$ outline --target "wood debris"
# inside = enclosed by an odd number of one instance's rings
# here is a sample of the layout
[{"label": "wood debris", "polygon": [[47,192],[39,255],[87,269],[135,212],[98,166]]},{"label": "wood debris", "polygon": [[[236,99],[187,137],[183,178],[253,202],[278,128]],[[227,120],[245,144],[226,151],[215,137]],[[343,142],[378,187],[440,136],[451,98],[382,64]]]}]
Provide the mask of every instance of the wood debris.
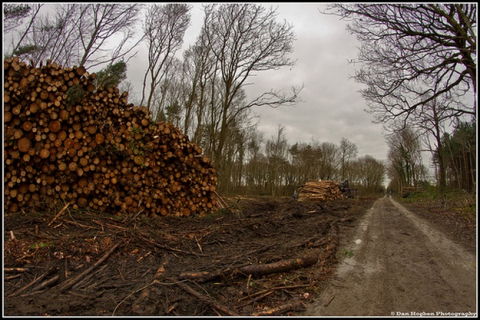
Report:
[{"label": "wood debris", "polygon": [[96,73],[90,74],[82,67],[65,68],[48,60],[43,67],[38,68],[28,65],[17,57],[4,59],[5,84],[4,89],[4,147],[5,171],[4,182],[5,190],[4,207],[6,212],[17,212],[23,208],[51,209],[70,205],[70,209],[84,208],[112,213],[127,212],[166,216],[186,216],[216,211],[219,197],[215,192],[217,180],[213,166],[209,158],[176,127],[170,123],[152,121],[148,109],[128,104],[128,92],[120,93],[117,87],[104,88],[95,86]]},{"label": "wood debris", "polygon": [[324,202],[338,200],[343,199],[343,195],[339,188],[338,182],[330,180],[321,180],[317,181],[306,182],[302,188],[298,196],[298,201],[304,201],[306,200]]}]

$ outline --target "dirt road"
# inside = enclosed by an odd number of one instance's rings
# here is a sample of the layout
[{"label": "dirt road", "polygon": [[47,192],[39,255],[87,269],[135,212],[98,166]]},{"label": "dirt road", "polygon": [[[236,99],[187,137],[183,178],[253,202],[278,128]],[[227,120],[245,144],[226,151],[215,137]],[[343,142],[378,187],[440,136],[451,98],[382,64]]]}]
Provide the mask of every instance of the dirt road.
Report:
[{"label": "dirt road", "polygon": [[356,233],[346,246],[340,248],[343,256],[333,280],[316,301],[308,307],[304,315],[343,316],[404,316],[427,315],[441,316],[463,313],[472,316],[476,310],[476,258],[452,241],[426,221],[413,214],[389,197],[383,197],[376,202],[359,223]]}]

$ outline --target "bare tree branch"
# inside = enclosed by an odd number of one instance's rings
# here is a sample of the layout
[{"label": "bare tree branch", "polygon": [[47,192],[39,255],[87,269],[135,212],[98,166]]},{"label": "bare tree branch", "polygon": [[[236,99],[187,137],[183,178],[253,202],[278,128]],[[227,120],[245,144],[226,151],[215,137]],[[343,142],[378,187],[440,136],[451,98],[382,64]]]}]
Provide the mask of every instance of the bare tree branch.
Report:
[{"label": "bare tree branch", "polygon": [[368,86],[360,91],[369,106],[368,111],[375,115],[376,121],[385,123],[400,117],[407,119],[413,115],[416,109],[437,99],[443,99],[447,96],[456,100],[456,111],[466,115],[476,116],[476,104],[472,99],[476,86],[476,4],[331,4],[325,13],[337,15],[351,22],[347,27],[350,32],[356,35],[361,43],[358,59],[352,62],[361,64],[361,68],[357,70],[353,79]]}]

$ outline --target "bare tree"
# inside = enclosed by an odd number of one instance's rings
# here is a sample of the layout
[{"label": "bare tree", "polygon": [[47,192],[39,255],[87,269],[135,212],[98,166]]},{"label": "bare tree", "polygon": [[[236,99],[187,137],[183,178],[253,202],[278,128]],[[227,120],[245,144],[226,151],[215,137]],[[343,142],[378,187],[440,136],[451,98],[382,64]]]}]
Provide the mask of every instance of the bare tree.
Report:
[{"label": "bare tree", "polygon": [[16,49],[14,53],[16,55],[28,57],[35,66],[42,61],[49,59],[63,65],[71,65],[77,62],[79,57],[78,42],[79,37],[77,28],[79,21],[78,17],[79,13],[79,6],[75,4],[56,5],[53,19],[49,13],[40,16],[34,21],[31,29],[26,35],[24,44]]},{"label": "bare tree", "polygon": [[[4,35],[9,33],[13,31],[18,31],[19,38],[18,41],[14,39],[14,36],[12,36],[12,48],[11,53],[7,56],[18,55],[22,55],[22,50],[19,51],[23,41],[30,32],[31,29],[43,4],[27,5],[29,4],[5,4],[3,10],[4,16],[3,20],[4,26]],[[30,15],[30,19],[27,25],[23,30],[20,28],[23,22],[23,19],[28,17]]]},{"label": "bare tree", "polygon": [[258,130],[253,130],[248,133],[247,150],[248,158],[246,166],[246,171],[245,178],[247,186],[247,190],[249,194],[259,194],[262,187],[266,181],[265,177],[267,170],[263,170],[263,165],[266,164],[266,161],[262,161],[264,158],[263,154],[260,151],[262,147],[264,140],[263,133],[256,131]]},{"label": "bare tree", "polygon": [[23,19],[29,16],[32,10],[32,6],[28,4],[3,4],[3,23],[4,33],[7,33],[21,25]]},{"label": "bare tree", "polygon": [[406,186],[417,186],[419,180],[424,177],[424,168],[421,155],[421,141],[419,137],[421,133],[409,127],[407,127],[390,135],[387,139],[389,145],[388,160],[387,168],[391,179],[397,181],[399,191]]},{"label": "bare tree", "polygon": [[[156,87],[161,83],[172,61],[173,56],[183,43],[184,34],[190,23],[190,7],[186,4],[169,4],[161,5],[153,4],[148,9],[144,26],[144,35],[148,45],[148,66],[144,77],[141,104],[146,103],[146,107],[150,110],[152,106],[152,101]],[[146,83],[149,79],[149,84]]]},{"label": "bare tree", "polygon": [[358,179],[359,184],[367,191],[372,192],[377,192],[383,189],[383,185],[385,178],[385,165],[380,161],[376,159],[369,155],[367,155],[357,159],[354,165],[356,168]]},{"label": "bare tree", "polygon": [[[217,65],[216,60],[212,53],[207,41],[205,32],[202,30],[195,44],[186,51],[184,55],[185,72],[187,72],[190,83],[190,92],[188,95],[188,99],[185,105],[186,112],[185,119],[185,131],[189,133],[190,125],[195,127],[190,129],[193,133],[192,140],[196,143],[200,142],[205,131],[207,119],[207,113],[208,105],[214,108],[216,80]],[[196,114],[196,119],[191,115]]]},{"label": "bare tree", "polygon": [[[136,45],[136,44],[126,51],[122,53],[122,49],[127,41],[132,38],[134,31],[134,27],[137,22],[137,18],[141,5],[137,4],[96,3],[87,5],[80,10],[78,29],[82,53],[80,60],[79,65],[91,67],[106,63],[111,63],[119,59],[123,59]],[[112,51],[102,49],[109,39],[120,32],[124,32],[124,36],[113,51],[112,57],[108,56]]]},{"label": "bare tree", "polygon": [[[21,56],[26,59],[30,59],[35,66],[41,61],[49,59],[63,65],[74,65],[92,67],[104,64],[112,64],[118,60],[128,60],[127,56],[136,45],[131,46],[129,50],[122,50],[127,41],[131,39],[139,10],[141,5],[135,4],[54,4],[54,17],[52,18],[48,12],[44,15],[38,15],[41,5],[36,6],[31,20],[13,50],[13,54]],[[105,49],[108,40],[123,31],[124,36],[113,49]]]},{"label": "bare tree", "polygon": [[247,78],[257,71],[274,70],[284,66],[291,66],[295,63],[289,59],[288,55],[292,50],[292,43],[294,39],[293,27],[285,22],[281,23],[275,21],[276,11],[272,9],[265,9],[262,5],[250,4],[212,4],[204,6],[205,16],[202,34],[206,39],[208,45],[216,60],[219,72],[218,78],[221,83],[219,133],[214,154],[214,160],[217,166],[222,167],[222,153],[228,133],[228,125],[235,120],[236,116],[244,110],[250,108],[254,105],[270,105],[276,106],[289,103],[295,103],[298,99],[298,89],[290,96],[283,96],[275,92],[269,94],[273,99],[263,100],[258,98],[245,104],[231,113],[231,109],[234,105],[235,98],[246,83]]},{"label": "bare tree", "polygon": [[355,159],[358,152],[357,146],[346,138],[342,137],[339,148],[340,164],[340,175],[342,180],[346,179],[348,175],[348,173],[349,165],[351,160]]},{"label": "bare tree", "polygon": [[267,140],[265,149],[267,157],[269,162],[268,179],[268,185],[270,189],[269,191],[273,197],[278,194],[279,189],[283,182],[283,174],[286,173],[282,169],[285,165],[287,161],[287,157],[288,145],[285,133],[285,127],[279,124],[276,136],[272,136],[269,140]]},{"label": "bare tree", "polygon": [[451,115],[466,114],[476,117],[476,106],[472,98],[467,102],[465,96],[476,89],[476,4],[429,4],[332,4],[326,10],[351,22],[346,28],[359,39],[361,43],[358,59],[352,62],[362,64],[353,79],[368,86],[360,91],[367,102],[370,112],[374,114],[376,121],[385,123],[393,119],[400,118],[407,119],[419,107],[442,97],[457,100],[449,106],[453,109]]}]

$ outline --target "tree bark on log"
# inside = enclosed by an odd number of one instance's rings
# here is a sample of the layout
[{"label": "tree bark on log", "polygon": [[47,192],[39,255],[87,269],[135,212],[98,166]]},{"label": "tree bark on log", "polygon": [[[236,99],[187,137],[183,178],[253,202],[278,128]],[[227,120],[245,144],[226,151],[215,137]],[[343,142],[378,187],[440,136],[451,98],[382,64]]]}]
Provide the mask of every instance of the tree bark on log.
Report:
[{"label": "tree bark on log", "polygon": [[242,273],[248,275],[264,275],[274,273],[284,272],[296,269],[308,267],[318,262],[318,256],[315,254],[310,254],[300,258],[283,260],[268,264],[254,264],[241,267],[233,270],[230,268],[221,271],[186,272],[180,274],[179,279],[185,279],[194,280],[201,283],[213,280],[229,273],[236,273],[234,274]]},{"label": "tree bark on log", "polygon": [[291,270],[307,267],[314,264],[318,261],[318,256],[315,254],[311,254],[301,258],[284,260],[268,264],[255,264],[248,266],[242,267],[237,270],[245,274],[260,275],[264,275],[273,273],[284,272]]}]

